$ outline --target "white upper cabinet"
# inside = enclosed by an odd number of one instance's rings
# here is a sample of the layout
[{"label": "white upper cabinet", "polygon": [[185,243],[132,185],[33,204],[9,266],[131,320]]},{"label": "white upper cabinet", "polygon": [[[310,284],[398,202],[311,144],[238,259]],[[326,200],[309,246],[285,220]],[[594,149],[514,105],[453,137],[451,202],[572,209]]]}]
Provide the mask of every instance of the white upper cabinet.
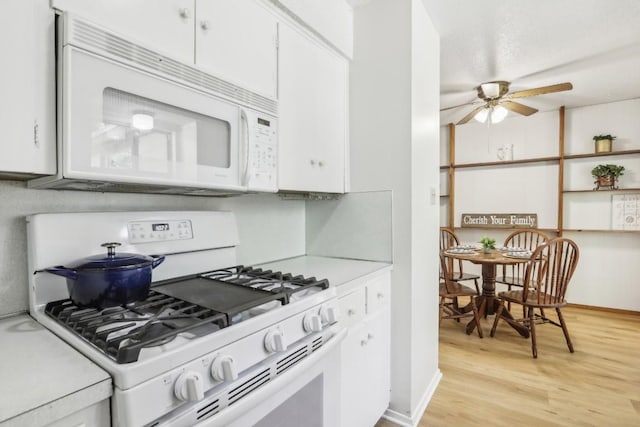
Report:
[{"label": "white upper cabinet", "polygon": [[275,100],[277,85],[277,18],[256,0],[196,0],[196,64],[221,78]]},{"label": "white upper cabinet", "polygon": [[94,0],[52,0],[53,7],[79,15],[90,21],[100,25],[121,35],[131,37],[131,41],[138,42],[159,52],[188,63],[193,63],[195,8],[194,0],[138,0],[134,1]]},{"label": "white upper cabinet", "polygon": [[348,67],[346,59],[336,54],[297,29],[281,24],[280,29],[279,66],[279,108],[280,112],[279,157],[279,188],[285,190],[341,193],[345,192],[345,156],[347,136],[347,91]]},{"label": "white upper cabinet", "polygon": [[277,80],[277,20],[259,0],[147,0],[125,1],[101,0],[52,0],[53,6],[80,16],[156,51],[189,64],[195,64],[210,73],[261,95],[275,99]]},{"label": "white upper cabinet", "polygon": [[0,175],[22,174],[31,175],[55,174],[55,135],[54,48],[53,40],[54,28],[54,17],[46,0],[9,0],[2,3],[3,12],[0,16],[0,35],[3,41],[1,54],[6,61],[0,69],[0,91],[2,98],[0,105],[0,127],[3,131],[0,137]]}]

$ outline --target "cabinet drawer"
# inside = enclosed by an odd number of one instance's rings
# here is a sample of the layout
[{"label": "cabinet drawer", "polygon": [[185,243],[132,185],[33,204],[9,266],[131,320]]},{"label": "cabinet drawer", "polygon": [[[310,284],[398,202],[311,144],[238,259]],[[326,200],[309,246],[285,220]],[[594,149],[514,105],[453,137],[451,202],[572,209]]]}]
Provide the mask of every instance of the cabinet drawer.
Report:
[{"label": "cabinet drawer", "polygon": [[361,288],[340,298],[339,303],[341,317],[341,321],[345,327],[349,327],[363,320],[365,315],[365,302],[366,296],[365,289]]},{"label": "cabinet drawer", "polygon": [[367,313],[373,313],[389,304],[390,300],[390,282],[389,277],[387,274],[380,276],[373,279],[366,285],[366,295]]}]

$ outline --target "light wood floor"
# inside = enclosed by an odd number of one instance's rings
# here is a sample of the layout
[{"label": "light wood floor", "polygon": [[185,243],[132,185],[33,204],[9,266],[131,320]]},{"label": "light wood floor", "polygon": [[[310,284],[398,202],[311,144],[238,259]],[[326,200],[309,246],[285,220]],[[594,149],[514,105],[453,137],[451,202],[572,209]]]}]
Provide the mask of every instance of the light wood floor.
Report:
[{"label": "light wood floor", "polygon": [[[489,336],[493,315],[482,322],[485,338],[479,339],[476,333],[467,337],[463,330],[463,323],[443,321],[440,330],[439,364],[443,377],[419,424],[420,427],[452,426],[633,426],[640,427],[640,315],[605,312],[579,308],[568,307],[562,310],[575,348],[573,355],[568,350],[561,329],[549,324],[541,325],[536,328],[538,340],[538,359],[531,358],[530,341],[521,337],[505,323],[501,321],[494,338]],[[389,427],[395,425],[381,419],[375,427]]]}]

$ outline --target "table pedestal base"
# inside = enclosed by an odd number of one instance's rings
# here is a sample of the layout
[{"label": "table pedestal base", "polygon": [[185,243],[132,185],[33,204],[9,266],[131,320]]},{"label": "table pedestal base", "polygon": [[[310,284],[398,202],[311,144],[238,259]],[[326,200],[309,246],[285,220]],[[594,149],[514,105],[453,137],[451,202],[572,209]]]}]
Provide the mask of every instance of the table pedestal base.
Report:
[{"label": "table pedestal base", "polygon": [[[476,297],[476,304],[478,308],[480,318],[485,318],[489,315],[494,315],[500,303],[494,296],[479,295],[481,296]],[[523,337],[528,338],[529,336],[529,329],[521,323],[516,321],[509,311],[505,307],[502,312],[502,318]],[[475,318],[466,325],[466,333],[470,335],[476,326]]]}]

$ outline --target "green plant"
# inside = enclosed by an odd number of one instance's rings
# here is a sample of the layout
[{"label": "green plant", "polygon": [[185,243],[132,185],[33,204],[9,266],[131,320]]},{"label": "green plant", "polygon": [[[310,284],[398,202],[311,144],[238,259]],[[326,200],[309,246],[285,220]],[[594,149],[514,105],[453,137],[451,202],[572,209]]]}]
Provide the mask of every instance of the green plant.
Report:
[{"label": "green plant", "polygon": [[484,236],[486,237],[482,237],[479,242],[482,244],[484,250],[485,249],[495,249],[495,246],[496,240],[492,238],[488,237]]},{"label": "green plant", "polygon": [[612,141],[616,139],[618,137],[607,134],[608,135],[597,135],[593,136],[593,140],[595,141],[602,140],[607,140],[607,139]]},{"label": "green plant", "polygon": [[624,174],[625,167],[620,165],[608,164],[600,164],[593,168],[591,172],[594,177],[611,176],[617,179]]}]

